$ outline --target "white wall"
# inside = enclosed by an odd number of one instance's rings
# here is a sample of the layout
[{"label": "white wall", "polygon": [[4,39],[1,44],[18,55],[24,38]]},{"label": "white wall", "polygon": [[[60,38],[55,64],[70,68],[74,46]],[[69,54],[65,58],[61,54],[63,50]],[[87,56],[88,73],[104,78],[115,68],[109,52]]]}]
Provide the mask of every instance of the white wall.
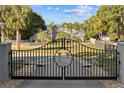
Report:
[{"label": "white wall", "polygon": [[96,43],[96,39],[92,38],[90,38],[90,42],[94,44]]}]

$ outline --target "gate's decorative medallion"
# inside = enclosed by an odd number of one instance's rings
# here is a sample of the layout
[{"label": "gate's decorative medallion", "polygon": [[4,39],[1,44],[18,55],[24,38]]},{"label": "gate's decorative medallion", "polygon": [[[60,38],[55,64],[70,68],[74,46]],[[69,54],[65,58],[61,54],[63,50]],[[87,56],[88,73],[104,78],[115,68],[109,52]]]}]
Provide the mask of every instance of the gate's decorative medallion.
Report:
[{"label": "gate's decorative medallion", "polygon": [[58,65],[63,66],[68,66],[72,61],[72,57],[71,53],[67,50],[61,49],[63,50],[60,50],[56,52],[55,61]]}]

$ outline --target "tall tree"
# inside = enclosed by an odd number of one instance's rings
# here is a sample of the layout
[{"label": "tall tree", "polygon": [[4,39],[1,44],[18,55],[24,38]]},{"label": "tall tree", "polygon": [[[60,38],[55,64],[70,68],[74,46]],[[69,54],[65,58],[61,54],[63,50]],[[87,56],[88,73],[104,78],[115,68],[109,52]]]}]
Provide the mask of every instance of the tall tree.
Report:
[{"label": "tall tree", "polygon": [[57,27],[54,23],[53,21],[52,23],[48,25],[48,31],[51,35],[51,38],[54,39],[55,39],[57,32]]}]

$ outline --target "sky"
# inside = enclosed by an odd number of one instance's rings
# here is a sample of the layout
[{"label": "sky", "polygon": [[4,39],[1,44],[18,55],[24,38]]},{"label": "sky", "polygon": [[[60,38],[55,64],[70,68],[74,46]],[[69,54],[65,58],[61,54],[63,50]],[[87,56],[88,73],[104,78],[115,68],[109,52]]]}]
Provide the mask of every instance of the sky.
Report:
[{"label": "sky", "polygon": [[47,24],[52,23],[50,22],[54,22],[56,24],[61,24],[65,22],[72,22],[70,23],[77,22],[82,23],[90,17],[96,14],[96,12],[100,6],[96,5],[97,6],[93,5],[32,5],[30,6],[33,10],[34,11],[38,13],[38,14],[42,16],[46,23]]}]

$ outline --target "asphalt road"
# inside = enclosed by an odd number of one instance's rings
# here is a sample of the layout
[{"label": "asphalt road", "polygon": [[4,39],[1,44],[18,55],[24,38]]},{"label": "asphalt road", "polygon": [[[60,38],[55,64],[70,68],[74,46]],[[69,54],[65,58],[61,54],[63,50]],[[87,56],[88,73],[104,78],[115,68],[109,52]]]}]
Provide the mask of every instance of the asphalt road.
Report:
[{"label": "asphalt road", "polygon": [[22,88],[100,88],[101,86],[99,82],[100,81],[94,80],[26,80],[22,86],[19,87]]}]

